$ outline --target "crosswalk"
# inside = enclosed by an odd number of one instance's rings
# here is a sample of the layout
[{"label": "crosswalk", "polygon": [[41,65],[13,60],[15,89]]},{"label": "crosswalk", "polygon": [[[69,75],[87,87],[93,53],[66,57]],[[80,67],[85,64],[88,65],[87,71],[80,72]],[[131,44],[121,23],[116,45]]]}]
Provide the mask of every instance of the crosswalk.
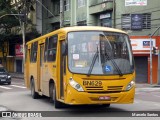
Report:
[{"label": "crosswalk", "polygon": [[3,90],[1,91],[6,90],[20,89],[25,89],[27,88],[23,85],[12,84],[10,85],[0,85],[0,91]]}]

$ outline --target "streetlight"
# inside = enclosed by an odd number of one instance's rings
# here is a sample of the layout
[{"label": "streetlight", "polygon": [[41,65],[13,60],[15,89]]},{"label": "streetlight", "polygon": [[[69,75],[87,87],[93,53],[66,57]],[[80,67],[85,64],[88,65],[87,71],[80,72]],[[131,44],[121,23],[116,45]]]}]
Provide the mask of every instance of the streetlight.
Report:
[{"label": "streetlight", "polygon": [[[20,23],[22,32],[23,46],[23,64],[25,61],[25,25],[23,21],[22,20],[22,24],[21,25]],[[19,16],[23,17],[24,16],[25,18],[25,14],[5,14],[1,16],[0,15],[0,19],[6,16]]]}]

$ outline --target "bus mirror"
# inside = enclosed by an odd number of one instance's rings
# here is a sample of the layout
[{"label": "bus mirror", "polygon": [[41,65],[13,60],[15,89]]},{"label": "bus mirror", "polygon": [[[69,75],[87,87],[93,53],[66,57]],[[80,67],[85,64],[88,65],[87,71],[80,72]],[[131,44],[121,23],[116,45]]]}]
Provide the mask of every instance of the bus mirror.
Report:
[{"label": "bus mirror", "polygon": [[62,42],[62,55],[65,56],[67,55],[67,43],[66,42]]}]

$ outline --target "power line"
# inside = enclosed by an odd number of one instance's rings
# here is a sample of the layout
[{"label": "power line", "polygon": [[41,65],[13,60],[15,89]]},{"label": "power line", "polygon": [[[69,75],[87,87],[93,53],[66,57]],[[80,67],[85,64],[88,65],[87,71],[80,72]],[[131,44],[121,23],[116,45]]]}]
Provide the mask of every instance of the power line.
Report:
[{"label": "power line", "polygon": [[38,0],[35,0],[45,9],[54,17],[56,16],[43,4],[41,4],[43,3]]}]

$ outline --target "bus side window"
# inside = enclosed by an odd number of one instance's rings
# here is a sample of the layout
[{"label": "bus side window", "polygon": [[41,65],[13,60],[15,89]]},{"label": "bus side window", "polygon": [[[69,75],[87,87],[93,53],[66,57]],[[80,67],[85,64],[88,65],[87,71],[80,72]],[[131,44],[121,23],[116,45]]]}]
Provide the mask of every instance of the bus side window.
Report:
[{"label": "bus side window", "polygon": [[33,64],[34,63],[37,61],[37,52],[38,46],[38,42],[34,42],[33,44],[32,42],[31,49],[31,55],[30,60]]},{"label": "bus side window", "polygon": [[50,37],[48,43],[48,45],[47,56],[48,54],[47,59],[49,62],[52,62],[56,60],[56,56],[57,46],[58,35],[53,35],[55,36]]},{"label": "bus side window", "polygon": [[45,43],[45,44],[44,57],[44,62],[48,61],[47,60],[47,54],[48,42],[48,38],[46,38]]}]

